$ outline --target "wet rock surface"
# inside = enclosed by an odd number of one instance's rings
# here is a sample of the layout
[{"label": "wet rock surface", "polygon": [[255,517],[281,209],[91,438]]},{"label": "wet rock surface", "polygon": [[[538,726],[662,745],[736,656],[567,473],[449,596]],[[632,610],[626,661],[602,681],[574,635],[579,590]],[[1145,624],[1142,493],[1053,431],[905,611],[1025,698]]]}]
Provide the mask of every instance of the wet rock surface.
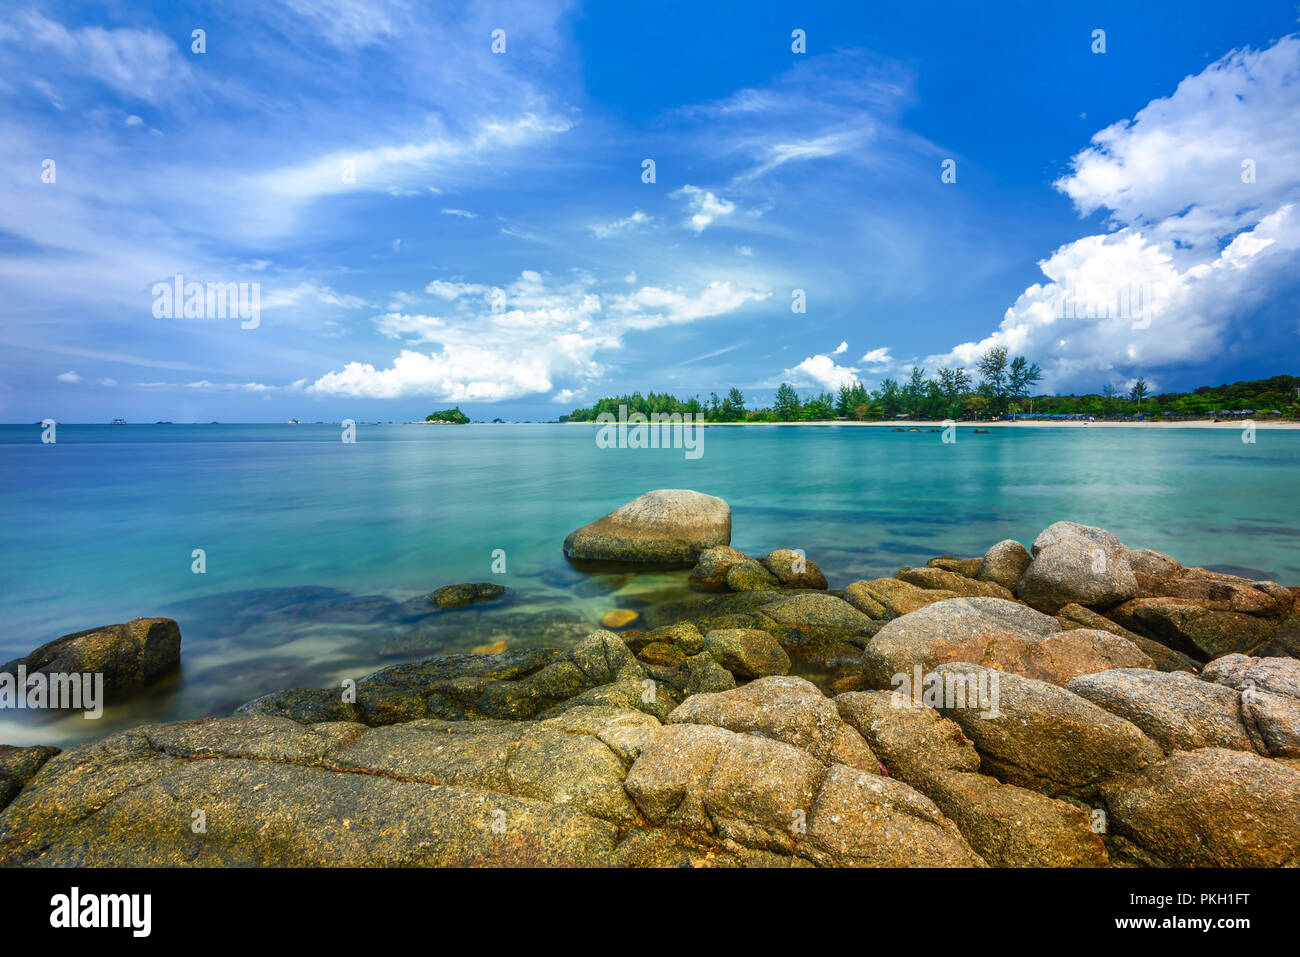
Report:
[{"label": "wet rock surface", "polygon": [[168,618],[137,618],[123,624],[104,626],[63,636],[1,666],[0,673],[17,675],[20,667],[25,668],[27,674],[69,675],[90,673],[103,675],[105,697],[110,700],[119,699],[142,691],[177,668],[180,662],[181,636],[177,622]]}]

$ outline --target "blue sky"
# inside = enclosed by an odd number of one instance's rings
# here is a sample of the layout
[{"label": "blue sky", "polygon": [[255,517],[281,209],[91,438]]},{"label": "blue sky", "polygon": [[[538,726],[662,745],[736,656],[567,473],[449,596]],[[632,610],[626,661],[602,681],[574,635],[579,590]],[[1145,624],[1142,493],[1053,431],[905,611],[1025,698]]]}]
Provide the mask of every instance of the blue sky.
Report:
[{"label": "blue sky", "polygon": [[[782,380],[810,391],[973,360],[989,344],[1003,344],[1041,364],[1049,390],[1095,391],[1143,376],[1161,390],[1295,371],[1300,320],[1300,8],[1292,3],[1008,4],[544,3],[291,2],[13,5],[0,25],[0,421],[241,421],[410,419],[456,403],[475,417],[548,419],[605,395],[639,388],[703,394],[735,385],[763,404]],[[157,315],[158,285],[180,274],[193,283],[258,283],[259,320]],[[793,30],[806,31],[806,53],[792,51]],[[791,312],[794,290],[803,290],[807,312]],[[643,160],[655,160],[655,182],[643,182]],[[504,30],[505,52],[493,53],[493,30]]]}]

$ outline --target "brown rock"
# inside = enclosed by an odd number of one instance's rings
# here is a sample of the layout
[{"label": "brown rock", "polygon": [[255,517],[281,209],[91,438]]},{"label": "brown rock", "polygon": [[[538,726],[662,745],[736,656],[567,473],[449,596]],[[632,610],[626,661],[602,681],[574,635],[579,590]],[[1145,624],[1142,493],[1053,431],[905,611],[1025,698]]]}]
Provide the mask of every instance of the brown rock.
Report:
[{"label": "brown rock", "polygon": [[1165,866],[1231,867],[1283,867],[1300,865],[1300,772],[1249,752],[1212,748],[1175,753],[1139,771],[1101,785],[1114,831],[1142,848],[1158,863]]},{"label": "brown rock", "polygon": [[976,576],[979,580],[994,583],[1013,591],[1021,577],[1032,561],[1032,557],[1020,542],[1008,539],[997,543],[988,550],[981,561]]}]

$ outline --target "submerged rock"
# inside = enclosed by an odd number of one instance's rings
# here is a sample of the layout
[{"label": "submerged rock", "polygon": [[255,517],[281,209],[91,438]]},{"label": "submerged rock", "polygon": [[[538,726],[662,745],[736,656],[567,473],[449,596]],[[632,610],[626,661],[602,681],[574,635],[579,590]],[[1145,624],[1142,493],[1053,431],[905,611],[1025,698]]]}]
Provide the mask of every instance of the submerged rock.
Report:
[{"label": "submerged rock", "polygon": [[637,620],[639,613],[629,609],[613,609],[601,615],[600,624],[606,628],[621,628]]},{"label": "submerged rock", "polygon": [[479,602],[491,600],[503,596],[507,591],[506,587],[493,583],[466,583],[440,587],[427,597],[427,604],[439,608],[449,608],[460,607]]},{"label": "submerged rock", "polygon": [[36,649],[27,655],[0,666],[0,673],[16,674],[19,667],[24,667],[29,675],[37,673],[52,674],[101,673],[104,677],[104,694],[107,699],[119,699],[146,688],[175,669],[180,663],[181,636],[177,622],[168,618],[136,618],[124,624],[104,626],[63,636]]},{"label": "submerged rock", "polygon": [[571,533],[564,541],[564,554],[572,559],[679,565],[695,562],[706,548],[729,545],[731,534],[731,514],[727,503],[719,498],[689,490],[663,489],[649,492],[603,517]]}]

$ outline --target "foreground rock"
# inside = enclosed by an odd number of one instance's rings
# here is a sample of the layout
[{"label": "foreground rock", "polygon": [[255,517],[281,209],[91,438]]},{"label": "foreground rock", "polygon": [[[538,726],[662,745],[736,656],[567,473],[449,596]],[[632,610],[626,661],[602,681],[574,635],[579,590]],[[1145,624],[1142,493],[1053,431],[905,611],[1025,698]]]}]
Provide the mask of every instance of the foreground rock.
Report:
[{"label": "foreground rock", "polygon": [[571,533],[564,541],[564,553],[571,559],[679,565],[694,563],[705,549],[729,544],[731,536],[731,516],[729,507],[722,499],[689,490],[666,489],[648,492],[605,516]]},{"label": "foreground rock", "polygon": [[1167,752],[1212,747],[1253,751],[1251,738],[1242,722],[1241,695],[1236,691],[1183,672],[1167,673],[1145,670],[1118,669],[1077,677],[1068,683],[1068,690],[1135,724]]},{"label": "foreground rock", "polygon": [[994,708],[972,706],[965,700],[947,694],[938,711],[958,724],[980,753],[982,766],[998,779],[1052,796],[1089,800],[1096,795],[1099,784],[1116,775],[1136,771],[1161,758],[1163,751],[1134,724],[1057,685],[1012,674],[997,673],[995,688],[993,671],[971,663],[942,664],[934,671],[946,682],[964,682],[967,688],[977,687],[991,690]]},{"label": "foreground rock", "polygon": [[17,674],[18,667],[25,667],[27,674],[41,673],[48,674],[101,673],[104,677],[104,694],[107,699],[120,699],[142,690],[174,670],[180,663],[181,636],[177,622],[167,618],[137,618],[123,624],[105,626],[63,636],[36,649],[27,655],[0,666],[0,673]]},{"label": "foreground rock", "polygon": [[931,798],[945,815],[954,822],[973,849],[992,866],[1027,867],[1104,867],[1108,859],[1104,841],[1092,828],[1090,817],[1078,807],[979,773],[981,757],[957,724],[930,708],[910,706],[888,691],[846,693],[834,699],[843,719],[858,729],[893,777],[901,779]]},{"label": "foreground rock", "polygon": [[[816,751],[714,725],[678,723],[665,727],[648,714],[607,706],[583,706],[538,722],[422,720],[373,729],[349,721],[301,725],[283,717],[249,716],[141,727],[53,757],[0,816],[0,865],[87,866],[643,866],[790,865],[979,866],[983,863],[929,799],[901,782],[813,756]],[[190,827],[193,809],[205,811],[207,833],[195,834]]]},{"label": "foreground rock", "polygon": [[868,644],[864,656],[864,672],[875,688],[893,687],[897,675],[912,676],[915,667],[927,672],[946,662],[968,662],[1061,685],[1078,675],[1120,667],[1152,667],[1151,659],[1131,642],[1109,632],[1083,629],[1064,630],[1054,618],[1012,601],[993,598],[962,598],[940,601],[888,622]]},{"label": "foreground rock", "polygon": [[19,747],[0,745],[0,810],[7,806],[10,802],[35,775],[49,758],[59,753],[59,749],[45,746]]},{"label": "foreground rock", "polygon": [[1176,753],[1134,774],[1122,777],[1101,786],[1114,832],[1137,847],[1137,862],[1153,866],[1236,867],[1283,867],[1300,865],[1300,771],[1244,751],[1208,748]]}]

